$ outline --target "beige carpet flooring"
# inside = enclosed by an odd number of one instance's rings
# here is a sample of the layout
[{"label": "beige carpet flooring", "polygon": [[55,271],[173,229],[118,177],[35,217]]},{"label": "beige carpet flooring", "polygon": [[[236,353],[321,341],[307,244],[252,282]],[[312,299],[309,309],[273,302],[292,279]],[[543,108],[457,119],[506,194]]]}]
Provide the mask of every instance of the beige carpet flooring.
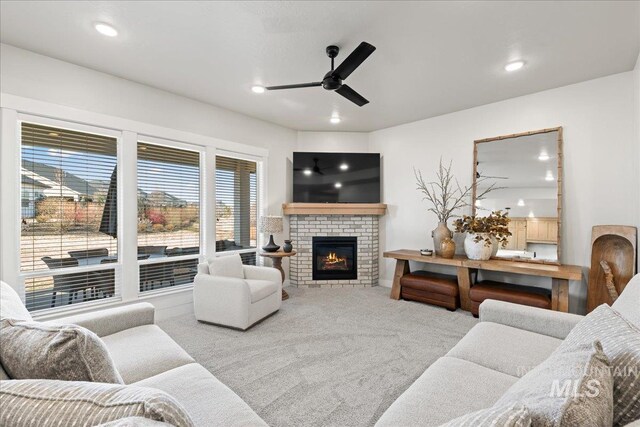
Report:
[{"label": "beige carpet flooring", "polygon": [[413,302],[390,300],[388,288],[375,288],[287,289],[291,296],[277,313],[246,332],[242,332],[197,322],[192,314],[160,321],[160,326],[200,363],[241,397],[271,426],[371,426],[392,403],[428,366],[454,346],[477,321],[467,313],[459,310],[453,313],[441,308]]}]

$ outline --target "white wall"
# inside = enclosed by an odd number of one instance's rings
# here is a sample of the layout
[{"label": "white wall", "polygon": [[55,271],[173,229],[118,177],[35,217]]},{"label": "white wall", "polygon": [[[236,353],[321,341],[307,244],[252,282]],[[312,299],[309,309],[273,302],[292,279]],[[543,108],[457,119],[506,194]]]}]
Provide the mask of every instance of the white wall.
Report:
[{"label": "white wall", "polygon": [[298,131],[297,136],[296,151],[315,152],[368,152],[369,146],[369,134],[364,132],[322,132]]},{"label": "white wall", "polygon": [[[638,137],[635,126],[633,85],[634,73],[627,72],[569,86],[373,132],[369,136],[369,151],[383,153],[383,200],[389,207],[381,229],[381,250],[432,247],[430,232],[438,224],[434,215],[427,212],[427,205],[415,189],[412,167],[420,168],[428,178],[437,167],[440,157],[453,160],[454,173],[462,183],[471,183],[473,155],[473,141],[477,139],[559,126],[564,127],[564,191],[562,263],[586,266],[590,265],[590,244],[591,226],[599,224],[617,224],[640,225],[640,203],[638,165]],[[582,283],[576,282],[570,285],[571,311],[582,312],[586,297],[586,278]],[[392,279],[393,263],[384,259],[381,265],[382,283],[388,285]],[[508,278],[526,283],[530,278]]]},{"label": "white wall", "polygon": [[[287,199],[287,159],[291,157],[297,138],[296,131],[207,104],[196,101],[147,86],[3,44],[0,48],[0,92],[47,102],[77,109],[136,121],[204,136],[265,148],[269,153],[267,169],[267,191],[266,210],[272,214],[281,214],[281,204]],[[162,317],[180,311],[172,309],[172,301],[186,309],[191,306],[190,297],[177,296],[162,298],[157,302],[165,311],[158,314]],[[278,241],[282,241],[283,236],[276,236]],[[287,229],[282,235],[289,235]]]}]

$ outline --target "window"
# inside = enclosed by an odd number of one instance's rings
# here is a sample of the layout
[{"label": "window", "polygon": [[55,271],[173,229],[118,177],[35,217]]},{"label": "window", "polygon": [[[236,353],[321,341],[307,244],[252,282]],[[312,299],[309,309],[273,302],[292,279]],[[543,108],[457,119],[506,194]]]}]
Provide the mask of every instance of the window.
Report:
[{"label": "window", "polygon": [[40,310],[67,304],[81,303],[92,299],[112,297],[116,294],[117,242],[117,139],[113,137],[23,122],[21,126],[21,214],[20,269],[25,281],[26,305],[29,310]]},{"label": "window", "polygon": [[238,159],[224,156],[216,156],[216,252],[231,251],[240,251],[244,264],[256,265],[257,227],[257,214],[258,210],[257,203],[258,198],[257,163],[254,161]]},{"label": "window", "polygon": [[137,167],[138,185],[138,257],[140,265],[140,292],[177,285],[192,283],[196,273],[200,250],[200,152],[143,142],[139,142]]}]

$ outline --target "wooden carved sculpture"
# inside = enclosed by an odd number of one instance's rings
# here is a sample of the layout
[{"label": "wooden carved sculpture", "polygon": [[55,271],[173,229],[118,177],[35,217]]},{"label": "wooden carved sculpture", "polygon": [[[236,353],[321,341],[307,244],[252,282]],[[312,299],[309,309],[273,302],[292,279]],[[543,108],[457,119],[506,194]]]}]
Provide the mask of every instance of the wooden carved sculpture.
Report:
[{"label": "wooden carved sculpture", "polygon": [[615,286],[613,273],[607,261],[603,260],[599,262],[604,272],[605,281],[605,285],[613,302],[615,302],[619,296],[619,294],[616,289]]},{"label": "wooden carved sculpture", "polygon": [[588,313],[603,303],[612,304],[636,272],[636,258],[637,228],[629,226],[608,226],[594,226],[592,232],[592,244],[591,267],[589,275],[587,302]]}]

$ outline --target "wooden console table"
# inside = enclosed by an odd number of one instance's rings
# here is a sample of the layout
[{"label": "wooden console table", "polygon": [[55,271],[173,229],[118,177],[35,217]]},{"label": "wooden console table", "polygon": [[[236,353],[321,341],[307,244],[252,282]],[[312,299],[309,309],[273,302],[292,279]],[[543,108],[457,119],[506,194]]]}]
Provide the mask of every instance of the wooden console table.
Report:
[{"label": "wooden console table", "polygon": [[552,278],[552,309],[557,311],[568,312],[569,304],[569,280],[582,281],[582,267],[570,265],[556,265],[521,262],[506,260],[492,259],[485,261],[479,261],[471,260],[463,256],[457,256],[452,259],[447,259],[437,256],[422,256],[419,251],[402,249],[384,252],[383,257],[397,259],[390,298],[399,300],[401,288],[400,278],[410,272],[409,261],[414,261],[429,264],[450,266],[456,268],[462,309],[470,312],[471,304],[469,296],[469,291],[471,287],[471,270],[477,270],[496,271],[501,272]]}]

